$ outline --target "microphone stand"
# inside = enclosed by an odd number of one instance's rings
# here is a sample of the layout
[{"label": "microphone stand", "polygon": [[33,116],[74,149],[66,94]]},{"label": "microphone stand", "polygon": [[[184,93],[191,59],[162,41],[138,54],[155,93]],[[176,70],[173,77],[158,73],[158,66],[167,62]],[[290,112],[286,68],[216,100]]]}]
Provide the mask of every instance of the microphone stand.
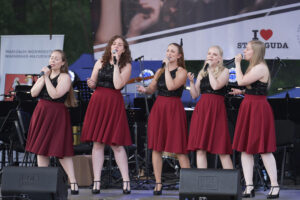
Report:
[{"label": "microphone stand", "polygon": [[[147,132],[148,122],[149,112],[149,108],[147,98],[147,94],[144,94],[145,105],[146,113],[146,118],[145,131],[146,135],[145,144],[145,160],[146,176],[146,183],[149,183],[149,154]],[[139,65],[140,71],[142,74],[142,81],[144,88],[145,86],[145,79],[142,72],[144,71],[144,67],[143,63],[141,59],[139,59]]]}]

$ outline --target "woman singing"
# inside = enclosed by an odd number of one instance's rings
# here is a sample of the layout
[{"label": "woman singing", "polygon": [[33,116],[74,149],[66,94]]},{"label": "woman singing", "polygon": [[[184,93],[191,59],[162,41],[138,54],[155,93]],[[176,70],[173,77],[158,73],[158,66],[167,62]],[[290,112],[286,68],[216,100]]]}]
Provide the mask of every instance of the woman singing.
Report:
[{"label": "woman singing", "polygon": [[73,148],[73,139],[70,116],[66,106],[76,107],[76,99],[74,98],[73,89],[71,85],[71,79],[68,73],[68,65],[65,53],[61,50],[54,50],[51,54],[49,61],[49,67],[43,67],[42,71],[43,75],[37,81],[33,86],[31,90],[31,95],[34,97],[39,97],[39,101],[33,113],[28,132],[28,136],[26,146],[26,151],[28,151],[37,154],[38,167],[48,167],[49,163],[49,157],[52,156],[59,158],[61,164],[67,174],[71,184],[71,194],[78,194],[79,192],[77,183],[75,177],[73,162],[72,157],[74,155]]},{"label": "woman singing", "polygon": [[116,35],[110,39],[103,55],[95,64],[91,77],[87,81],[89,87],[95,90],[90,100],[86,113],[83,125],[81,139],[82,142],[92,141],[93,143],[92,157],[94,177],[92,193],[96,194],[100,193],[100,187],[101,173],[104,161],[104,151],[105,145],[109,145],[112,149],[123,179],[123,194],[131,194],[128,167],[127,155],[123,146],[127,146],[132,144],[125,108],[123,97],[120,91],[125,85],[129,79],[131,74],[131,53],[127,41],[121,36]]},{"label": "woman singing", "polygon": [[[257,40],[253,40],[248,43],[244,52],[245,60],[249,61],[249,65],[244,75],[241,69],[241,63],[242,57],[240,54],[235,57],[236,74],[238,85],[242,86],[246,86],[245,96],[240,106],[235,131],[233,145],[233,149],[242,152],[241,157],[243,171],[246,183],[246,188],[243,194],[243,198],[251,198],[255,196],[253,181],[253,171],[254,161],[253,154],[260,154],[271,181],[271,189],[267,197],[268,199],[279,198],[279,193],[280,189],[277,180],[277,172],[275,159],[272,153],[276,150],[276,143],[273,112],[266,98],[268,88],[270,81],[270,75],[268,67],[264,59],[265,53],[265,46],[263,42]],[[240,94],[244,91],[233,89],[232,94]]]},{"label": "woman singing", "polygon": [[195,100],[201,93],[201,97],[196,106],[192,116],[190,127],[188,150],[197,151],[197,168],[207,168],[207,158],[206,153],[208,152],[219,155],[222,165],[224,169],[233,169],[232,160],[231,162],[230,154],[232,154],[232,150],[228,126],[226,110],[224,102],[224,96],[226,92],[226,84],[228,83],[229,75],[228,69],[223,66],[223,50],[218,46],[213,46],[209,48],[204,66],[197,76],[196,84],[194,84],[194,75],[188,72],[188,77],[190,81],[190,93]]},{"label": "woman singing", "polygon": [[183,105],[180,98],[182,95],[187,76],[187,72],[185,68],[183,48],[175,43],[170,43],[168,47],[164,61],[164,67],[158,70],[155,75],[153,80],[148,87],[138,86],[137,90],[142,93],[151,94],[158,90],[158,96],[150,112],[148,124],[148,148],[153,150],[152,155],[152,160],[156,184],[153,193],[155,195],[162,195],[162,184],[161,180],[162,168],[162,152],[176,153],[180,164],[181,168],[189,168],[190,166],[189,160],[187,155],[187,127],[186,116]]}]

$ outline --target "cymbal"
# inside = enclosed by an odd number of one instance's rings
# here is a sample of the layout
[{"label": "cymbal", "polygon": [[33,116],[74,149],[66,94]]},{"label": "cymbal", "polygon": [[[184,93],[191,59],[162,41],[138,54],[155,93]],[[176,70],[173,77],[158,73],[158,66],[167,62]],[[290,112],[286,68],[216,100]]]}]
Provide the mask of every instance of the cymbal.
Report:
[{"label": "cymbal", "polygon": [[129,84],[142,81],[142,80],[146,80],[151,79],[155,76],[149,76],[147,77],[143,77],[145,78],[139,77],[133,78],[128,81],[127,84]]}]

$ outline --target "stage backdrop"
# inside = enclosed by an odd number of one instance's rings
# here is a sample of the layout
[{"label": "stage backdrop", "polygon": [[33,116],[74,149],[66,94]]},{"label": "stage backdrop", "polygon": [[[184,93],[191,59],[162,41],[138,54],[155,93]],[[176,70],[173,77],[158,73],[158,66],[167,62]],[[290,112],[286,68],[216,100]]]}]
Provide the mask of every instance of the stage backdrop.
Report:
[{"label": "stage backdrop", "polygon": [[58,49],[63,49],[64,35],[53,35],[51,40],[49,35],[13,35],[9,36],[1,36],[1,60],[0,71],[0,100],[4,100],[3,99],[5,80],[5,74],[39,74],[42,67],[48,65],[48,63],[51,51]]},{"label": "stage backdrop", "polygon": [[212,45],[218,45],[222,47],[224,51],[224,58],[229,59],[242,52],[249,40],[258,39],[264,42],[267,48],[266,55],[266,59],[273,59],[276,57],[283,59],[300,59],[300,20],[300,4],[298,0],[267,0],[263,1],[253,0],[184,0],[162,0],[141,1],[133,0],[113,1],[93,0],[91,3],[93,26],[93,31],[95,40],[94,47],[94,54],[96,59],[101,56],[108,40],[112,35],[119,34],[123,35],[127,38],[131,45],[132,57],[136,58],[144,54],[144,60],[161,60],[164,58],[168,43],[175,42],[180,43],[182,38],[182,41],[186,60],[204,60],[208,49]]}]

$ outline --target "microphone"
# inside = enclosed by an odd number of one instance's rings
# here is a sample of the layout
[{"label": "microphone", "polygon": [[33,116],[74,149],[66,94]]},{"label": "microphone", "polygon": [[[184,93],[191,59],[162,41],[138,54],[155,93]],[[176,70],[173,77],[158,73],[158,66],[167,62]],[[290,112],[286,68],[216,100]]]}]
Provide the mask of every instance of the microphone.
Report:
[{"label": "microphone", "polygon": [[113,56],[113,61],[115,66],[117,64],[117,60],[115,55],[113,54],[117,53],[117,50],[114,49],[112,52]]},{"label": "microphone", "polygon": [[143,55],[133,60],[136,61],[140,60],[145,57],[144,56],[144,55]]},{"label": "microphone", "polygon": [[[224,61],[224,65],[228,65],[234,62],[235,62],[235,58],[233,58],[229,60],[225,62]],[[244,57],[243,54],[241,54],[243,60]]]},{"label": "microphone", "polygon": [[282,61],[281,60],[279,57],[275,57],[275,60],[279,63],[284,67],[286,67],[286,64]]},{"label": "microphone", "polygon": [[[164,61],[161,66],[161,68],[164,68],[166,64]],[[170,61],[170,59],[171,58],[167,57],[168,61]]]},{"label": "microphone", "polygon": [[204,72],[206,72],[209,66],[209,63],[206,63],[205,67],[204,65]]},{"label": "microphone", "polygon": [[[39,78],[43,76],[44,75],[44,71],[42,71],[38,76]],[[46,66],[50,69],[51,69],[51,65]]]}]

